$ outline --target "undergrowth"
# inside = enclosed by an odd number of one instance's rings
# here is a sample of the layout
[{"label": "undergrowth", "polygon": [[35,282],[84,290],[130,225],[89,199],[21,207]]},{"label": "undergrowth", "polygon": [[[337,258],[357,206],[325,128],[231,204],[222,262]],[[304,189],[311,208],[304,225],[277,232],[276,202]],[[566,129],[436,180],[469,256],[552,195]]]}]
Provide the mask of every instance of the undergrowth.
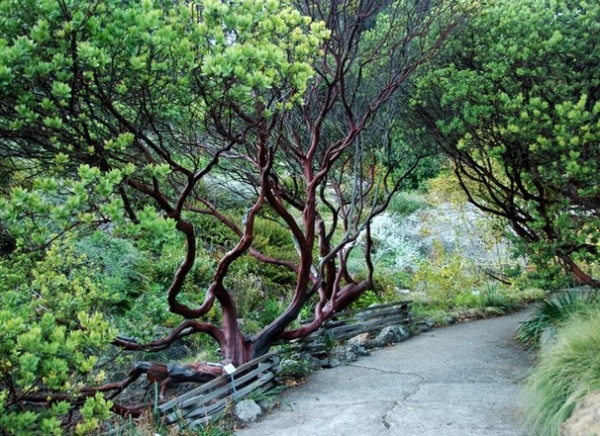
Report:
[{"label": "undergrowth", "polygon": [[585,293],[578,291],[568,291],[566,292],[560,292],[539,302],[535,311],[529,319],[521,324],[517,331],[517,339],[530,346],[537,346],[544,331],[550,328],[559,328],[573,316],[585,310],[591,306],[598,306],[599,303],[595,293]]},{"label": "undergrowth", "polygon": [[530,423],[536,434],[551,436],[558,435],[561,424],[569,417],[578,403],[585,395],[600,388],[600,308],[597,306],[580,311],[569,319],[558,332],[555,343],[541,351],[539,362],[527,382],[527,401]]}]

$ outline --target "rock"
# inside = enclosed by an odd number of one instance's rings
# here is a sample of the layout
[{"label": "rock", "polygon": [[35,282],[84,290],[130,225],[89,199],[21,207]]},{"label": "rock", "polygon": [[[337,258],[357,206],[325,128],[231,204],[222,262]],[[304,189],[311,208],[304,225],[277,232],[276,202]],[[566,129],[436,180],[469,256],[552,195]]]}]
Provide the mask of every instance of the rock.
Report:
[{"label": "rock", "polygon": [[435,325],[435,323],[433,320],[429,319],[424,321],[417,324],[418,332],[420,333],[424,333],[429,331],[432,330]]},{"label": "rock", "polygon": [[248,400],[243,400],[236,404],[235,409],[235,415],[237,419],[245,423],[253,422],[262,414],[262,410],[258,404],[255,401],[247,399]]},{"label": "rock", "polygon": [[394,292],[400,295],[406,296],[411,294],[411,291],[408,289],[400,289],[396,287],[395,289],[394,287]]},{"label": "rock", "polygon": [[267,412],[268,413],[280,405],[280,402],[275,398],[271,396],[270,396],[263,399],[258,402],[259,405],[262,410]]},{"label": "rock", "polygon": [[353,352],[346,346],[341,346],[333,349],[329,352],[328,357],[328,367],[335,367],[345,365],[354,361],[357,359],[357,355]]},{"label": "rock", "polygon": [[551,325],[545,328],[540,336],[539,344],[542,349],[547,347],[555,343],[557,335],[557,328]]},{"label": "rock", "polygon": [[455,324],[457,320],[455,319],[457,318],[451,315],[445,318],[445,322],[448,324]]},{"label": "rock", "polygon": [[372,342],[372,345],[376,347],[383,347],[395,343],[404,341],[410,337],[410,332],[403,326],[388,326],[383,329]]},{"label": "rock", "polygon": [[357,344],[347,344],[346,347],[347,352],[353,353],[357,356],[366,356],[370,355],[368,350],[365,346]]},{"label": "rock", "polygon": [[560,436],[600,435],[600,390],[589,394],[581,401],[572,414],[562,425],[560,431]]},{"label": "rock", "polygon": [[166,361],[176,361],[181,360],[185,358],[191,354],[191,353],[188,347],[184,345],[174,345],[163,351]]},{"label": "rock", "polygon": [[322,359],[312,356],[309,352],[305,352],[300,354],[300,361],[305,362],[308,367],[309,370],[315,370],[321,368],[323,365]]},{"label": "rock", "polygon": [[371,340],[368,333],[363,333],[349,339],[346,343],[350,346],[356,345],[357,346],[361,346],[365,348],[370,348],[371,346]]}]

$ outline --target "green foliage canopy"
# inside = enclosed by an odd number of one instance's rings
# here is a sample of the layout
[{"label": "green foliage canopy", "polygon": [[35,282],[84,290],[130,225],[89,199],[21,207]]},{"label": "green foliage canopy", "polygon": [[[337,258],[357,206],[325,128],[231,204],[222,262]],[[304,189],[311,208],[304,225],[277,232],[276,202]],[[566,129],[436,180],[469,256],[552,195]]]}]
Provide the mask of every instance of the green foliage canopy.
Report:
[{"label": "green foliage canopy", "polygon": [[597,67],[600,61],[597,37],[600,27],[600,7],[597,3],[552,0],[536,1],[522,0],[484,2],[482,11],[471,18],[467,25],[450,40],[435,64],[419,81],[413,107],[416,121],[454,160],[457,174],[470,200],[483,209],[506,218],[543,274],[550,278],[560,271],[554,261],[558,259],[587,283],[594,284],[594,280],[580,269],[596,261],[600,224],[600,186],[597,175],[597,166],[600,159],[600,73]]},{"label": "green foliage canopy", "polygon": [[[174,231],[174,221],[162,215],[175,209],[168,202],[174,197],[178,216],[189,193],[226,150],[243,143],[250,130],[292,106],[303,93],[313,72],[311,64],[326,33],[322,23],[314,23],[285,2],[270,0],[221,2],[214,0],[198,2],[49,0],[20,2],[0,0],[0,159],[7,164],[2,173],[11,194],[0,200],[0,215],[21,250],[44,248],[36,257],[16,253],[0,261],[2,305],[0,320],[0,432],[59,434],[71,409],[78,405],[83,419],[74,430],[89,435],[111,406],[94,387],[105,381],[97,359],[118,334],[101,312],[123,302],[124,294],[119,288],[128,277],[113,277],[109,280],[86,258],[77,253],[79,231],[110,223],[110,232],[139,239]],[[146,194],[154,195],[154,205],[140,200]],[[32,409],[24,407],[25,402],[40,404]]]}]

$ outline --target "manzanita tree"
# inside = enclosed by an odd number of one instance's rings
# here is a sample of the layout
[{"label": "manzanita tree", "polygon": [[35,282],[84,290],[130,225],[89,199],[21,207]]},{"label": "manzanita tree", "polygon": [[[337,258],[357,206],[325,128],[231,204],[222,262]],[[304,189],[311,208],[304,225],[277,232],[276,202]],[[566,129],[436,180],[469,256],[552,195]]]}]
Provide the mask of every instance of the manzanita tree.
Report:
[{"label": "manzanita tree", "polygon": [[418,95],[414,101],[415,115],[414,124],[423,128],[453,159],[457,175],[471,202],[486,211],[504,217],[520,240],[522,249],[538,265],[537,272],[548,283],[570,270],[583,283],[597,287],[598,281],[593,272],[598,260],[600,189],[597,174],[597,163],[599,159],[600,72],[594,67],[600,61],[597,40],[600,6],[592,2],[518,0],[485,2],[481,14],[472,19],[465,30],[455,34],[429,72],[422,78]]},{"label": "manzanita tree", "polygon": [[[192,333],[209,334],[220,346],[224,360],[238,365],[267,352],[274,342],[306,336],[373,286],[369,226],[372,218],[383,211],[423,153],[404,141],[391,141],[394,121],[403,108],[406,80],[418,66],[430,59],[464,11],[456,1],[386,0],[342,0],[285,2],[269,0],[183,2],[43,0],[15,9],[12,1],[0,1],[0,74],[0,156],[10,162],[26,187],[15,187],[9,200],[3,202],[4,217],[21,247],[41,246],[83,226],[100,226],[106,231],[141,237],[141,232],[173,228],[182,234],[186,252],[165,293],[170,311],[181,316],[182,322],[165,337],[146,344],[118,336],[111,343],[128,350],[159,350]],[[235,299],[227,284],[232,266],[246,256],[287,271],[295,281],[282,313],[253,336],[247,336],[239,322]],[[193,225],[198,214],[230,233],[229,250],[217,259],[210,284],[197,295],[184,290],[197,257],[203,229]],[[285,229],[297,252],[274,258],[257,248],[257,221],[265,217]],[[139,367],[124,381],[79,390],[80,400],[100,392],[117,393],[143,372],[160,368]],[[243,211],[224,208],[215,200],[210,187],[234,188]],[[199,364],[189,366],[195,379],[220,374],[221,368]],[[293,323],[307,304],[314,308],[314,321],[297,328]],[[4,407],[39,397],[10,391]],[[363,257],[366,271],[359,274],[348,266],[349,258]],[[206,315],[217,306],[221,313],[221,326],[206,322]],[[48,389],[46,399],[58,398],[58,393]]]}]

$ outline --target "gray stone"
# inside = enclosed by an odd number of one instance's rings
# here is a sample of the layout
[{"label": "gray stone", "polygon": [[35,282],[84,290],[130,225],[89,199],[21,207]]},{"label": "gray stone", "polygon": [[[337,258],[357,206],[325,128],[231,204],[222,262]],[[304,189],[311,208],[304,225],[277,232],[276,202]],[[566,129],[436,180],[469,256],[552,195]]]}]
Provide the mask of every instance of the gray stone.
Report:
[{"label": "gray stone", "polygon": [[247,399],[248,400],[243,400],[236,404],[235,409],[235,414],[237,419],[245,423],[253,422],[262,414],[262,410],[258,404],[255,401]]},{"label": "gray stone", "polygon": [[600,435],[600,390],[587,395],[582,401],[581,401],[567,421],[564,422],[560,430],[560,436]]},{"label": "gray stone", "polygon": [[185,358],[190,355],[190,351],[188,347],[184,345],[173,345],[163,352],[165,356],[165,360],[170,361],[174,361],[181,360]]},{"label": "gray stone", "polygon": [[347,342],[348,345],[351,346],[355,345],[364,347],[365,348],[370,348],[371,344],[371,340],[368,333],[363,333],[349,339]]},{"label": "gray stone", "polygon": [[410,295],[411,291],[408,289],[404,289],[394,288],[394,292],[400,295],[407,296],[405,295]]},{"label": "gray stone", "polygon": [[340,346],[331,350],[328,355],[328,366],[333,368],[334,367],[345,365],[354,361],[357,359],[357,355],[353,352],[346,346]]},{"label": "gray stone", "polygon": [[396,343],[404,341],[410,337],[410,332],[403,326],[388,326],[383,329],[372,342],[373,346],[378,347],[382,347]]},{"label": "gray stone", "polygon": [[314,370],[318,369],[322,367],[322,359],[319,359],[313,356],[309,353],[305,352],[300,354],[299,359],[300,360],[306,363],[306,364],[311,371]]},{"label": "gray stone", "polygon": [[277,407],[280,403],[278,399],[272,396],[269,396],[259,401],[258,404],[262,410],[268,413],[270,412]]},{"label": "gray stone", "polygon": [[367,356],[370,354],[368,350],[365,346],[358,344],[347,344],[346,348],[347,352],[351,352],[357,356]]},{"label": "gray stone", "polygon": [[416,324],[416,330],[420,333],[425,333],[431,331],[435,324],[432,322],[425,321]]}]

